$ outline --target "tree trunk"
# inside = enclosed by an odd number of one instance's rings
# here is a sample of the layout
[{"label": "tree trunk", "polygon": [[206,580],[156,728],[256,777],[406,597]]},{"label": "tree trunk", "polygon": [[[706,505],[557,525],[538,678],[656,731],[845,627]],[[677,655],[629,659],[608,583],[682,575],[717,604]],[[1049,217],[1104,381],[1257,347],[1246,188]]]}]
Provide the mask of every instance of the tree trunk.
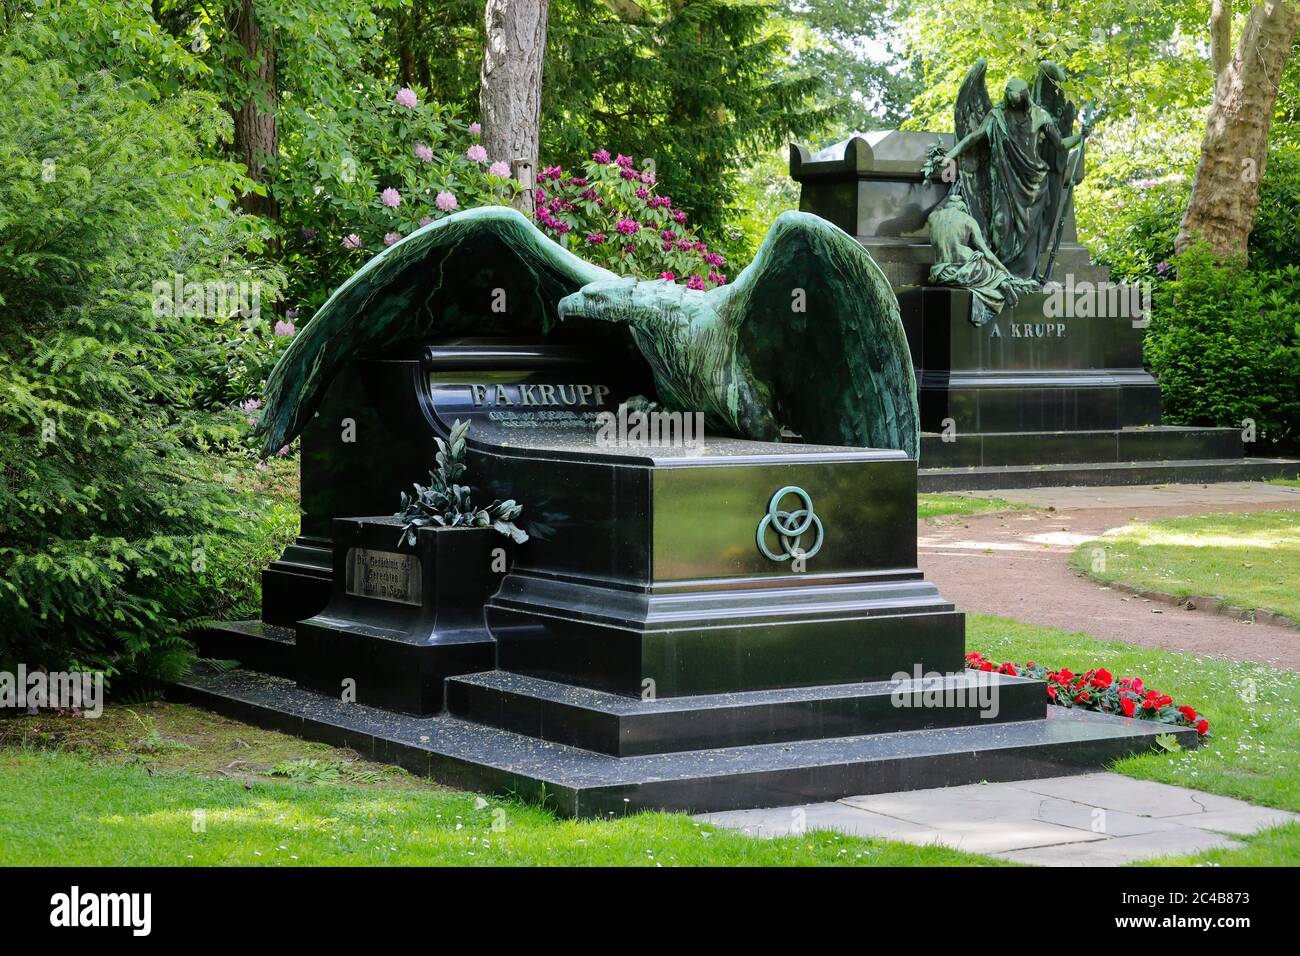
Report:
[{"label": "tree trunk", "polygon": [[1220,259],[1245,258],[1259,200],[1259,185],[1266,166],[1268,137],[1280,80],[1300,23],[1300,10],[1292,2],[1266,0],[1252,7],[1235,54],[1219,78],[1215,99],[1210,111],[1200,159],[1193,183],[1191,198],[1177,237],[1176,247],[1181,252],[1198,239],[1205,239]]},{"label": "tree trunk", "polygon": [[481,72],[480,104],[482,124],[482,141],[490,161],[506,161],[526,188],[515,201],[517,207],[531,214],[533,207],[532,172],[536,167],[538,156],[542,70],[545,51],[549,0],[486,0],[485,16],[486,38]]},{"label": "tree trunk", "polygon": [[1210,41],[1210,61],[1216,88],[1218,81],[1231,61],[1232,55],[1231,41],[1232,37],[1233,7],[1232,0],[1212,0],[1209,25]]},{"label": "tree trunk", "polygon": [[229,67],[240,79],[237,95],[245,97],[242,101],[228,106],[234,121],[233,149],[236,156],[247,167],[250,178],[267,186],[268,194],[264,196],[249,192],[239,197],[239,205],[245,212],[279,219],[278,205],[269,192],[269,165],[278,155],[278,134],[275,110],[276,98],[276,54],[274,33],[263,34],[257,22],[255,0],[235,0],[227,12],[226,29],[238,48]]}]

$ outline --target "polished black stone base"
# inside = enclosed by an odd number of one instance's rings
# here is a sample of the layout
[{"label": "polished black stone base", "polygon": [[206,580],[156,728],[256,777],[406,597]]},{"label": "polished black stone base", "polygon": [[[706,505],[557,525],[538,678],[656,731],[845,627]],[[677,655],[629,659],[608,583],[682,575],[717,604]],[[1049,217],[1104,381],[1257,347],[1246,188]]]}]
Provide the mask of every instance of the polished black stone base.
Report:
[{"label": "polished black stone base", "polygon": [[827,801],[853,795],[1060,775],[1103,767],[1113,759],[1152,748],[1157,735],[1172,734],[1186,747],[1196,746],[1198,737],[1191,729],[1047,707],[1046,719],[980,722],[955,728],[918,729],[623,756],[542,740],[527,734],[449,716],[413,717],[340,701],[300,688],[287,679],[239,671],[197,673],[169,690],[169,699],[192,702],[244,721],[355,750],[367,758],[394,763],[452,786],[506,794],[546,804],[562,815],[587,817],[655,810],[701,812]]}]

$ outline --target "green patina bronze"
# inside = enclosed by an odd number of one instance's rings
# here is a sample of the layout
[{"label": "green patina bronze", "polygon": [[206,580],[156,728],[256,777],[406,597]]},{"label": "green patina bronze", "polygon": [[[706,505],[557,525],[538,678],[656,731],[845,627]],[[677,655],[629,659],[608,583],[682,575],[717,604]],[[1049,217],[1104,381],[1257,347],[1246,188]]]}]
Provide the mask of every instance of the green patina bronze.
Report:
[{"label": "green patina bronze", "polygon": [[930,213],[928,223],[931,243],[935,251],[936,264],[930,270],[929,279],[933,284],[954,286],[970,290],[980,306],[972,312],[972,321],[977,325],[982,325],[1008,305],[1014,307],[1022,293],[1037,291],[1039,282],[1014,276],[1001,262],[986,242],[979,225],[971,215],[961,192],[954,192]]},{"label": "green patina bronze", "polygon": [[[265,453],[280,447],[298,434],[315,411],[327,386],[351,357],[380,354],[398,342],[459,335],[538,335],[550,331],[558,320],[589,324],[593,336],[605,322],[626,327],[654,374],[659,402],[673,411],[701,411],[713,432],[760,440],[797,436],[805,442],[901,449],[916,458],[920,433],[915,380],[895,297],[889,282],[867,252],[846,233],[816,216],[790,212],[775,220],[755,259],[730,285],[699,292],[667,281],[620,278],[575,256],[543,235],[527,218],[512,209],[489,207],[458,213],[420,230],[381,253],[339,288],[294,340],[268,379],[264,414],[257,428]],[[493,312],[484,297],[499,286],[506,308]]]},{"label": "green patina bronze", "polygon": [[[1070,151],[1083,143],[1089,127],[1072,134],[1077,109],[1064,94],[1065,74],[1058,65],[1047,61],[1040,63],[1033,87],[1018,78],[1008,81],[1001,101],[994,105],[986,89],[986,60],[982,57],[971,67],[959,91],[955,111],[956,144],[927,168],[931,172],[956,163],[959,171],[954,190],[961,194],[982,237],[986,237],[991,257],[1019,280],[1037,280],[1041,257],[1052,244],[1053,230],[1059,227],[1058,209],[1064,190]],[[967,287],[987,293],[992,279],[982,268],[970,271],[982,282]],[[1008,284],[1000,283],[1004,296]],[[980,247],[961,243],[978,251]]]},{"label": "green patina bronze", "polygon": [[[769,502],[768,510],[757,526],[756,541],[759,551],[771,561],[780,562],[793,558],[807,560],[819,552],[825,540],[825,531],[821,518],[814,512],[811,496],[803,489],[797,486],[785,486],[775,492]],[[795,495],[804,506],[793,511],[780,510],[782,499],[789,495]],[[777,536],[782,549],[780,555],[767,546],[766,537],[769,532]],[[805,550],[801,545],[802,537],[811,532],[814,536],[813,545]]]}]

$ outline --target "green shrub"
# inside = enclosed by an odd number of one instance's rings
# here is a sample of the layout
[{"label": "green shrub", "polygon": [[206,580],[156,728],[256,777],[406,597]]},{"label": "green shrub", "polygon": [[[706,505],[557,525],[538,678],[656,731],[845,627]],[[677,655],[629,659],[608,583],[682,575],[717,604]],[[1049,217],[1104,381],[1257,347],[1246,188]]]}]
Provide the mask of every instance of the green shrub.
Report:
[{"label": "green shrub", "polygon": [[1270,272],[1217,263],[1207,247],[1200,244],[1174,260],[1174,279],[1157,285],[1151,322],[1145,341],[1145,359],[1160,380],[1165,419],[1169,424],[1241,427],[1247,418],[1254,421],[1259,441],[1292,446],[1300,433],[1300,265]]},{"label": "green shrub", "polygon": [[235,494],[213,478],[211,453],[241,441],[248,427],[242,414],[202,410],[203,375],[226,361],[213,325],[257,319],[237,304],[193,314],[158,293],[177,276],[218,293],[233,282],[264,283],[262,302],[275,300],[275,276],[248,268],[242,256],[261,247],[260,227],[230,211],[235,190],[247,185],[237,165],[203,158],[218,149],[229,120],[211,97],[187,93],[163,98],[148,84],[94,72],[74,76],[56,59],[33,62],[13,53],[27,48],[20,30],[0,44],[0,247],[0,630],[0,666],[104,671],[118,693],[174,678],[188,649],[181,638],[186,620],[205,612],[211,593],[204,580],[209,550],[249,534],[257,521],[240,511]]},{"label": "green shrub", "polygon": [[509,176],[508,166],[492,174],[492,164],[504,158],[487,156],[479,140],[477,127],[446,106],[428,100],[423,92],[366,79],[346,91],[346,106],[315,103],[309,109],[288,105],[281,111],[281,157],[275,168],[274,194],[281,204],[285,262],[291,278],[287,296],[295,321],[305,321],[342,282],[382,249],[426,224],[462,209],[509,202],[519,187]]}]

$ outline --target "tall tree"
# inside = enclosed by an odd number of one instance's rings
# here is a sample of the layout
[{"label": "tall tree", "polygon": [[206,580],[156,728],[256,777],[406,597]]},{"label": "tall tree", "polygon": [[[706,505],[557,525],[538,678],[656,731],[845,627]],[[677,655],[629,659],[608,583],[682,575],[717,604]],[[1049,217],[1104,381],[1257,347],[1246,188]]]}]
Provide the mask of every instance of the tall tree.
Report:
[{"label": "tall tree", "polygon": [[[543,61],[545,57],[549,0],[487,0],[485,7],[486,39],[480,77],[480,101],[484,146],[491,161],[503,160],[511,164],[517,178],[527,186],[532,186],[532,174],[537,164],[540,129]],[[518,194],[515,204],[529,213],[533,209],[533,191],[527,188]]]},{"label": "tall tree", "polygon": [[1300,24],[1300,9],[1290,0],[1264,0],[1251,8],[1232,61],[1219,73],[1188,208],[1179,229],[1176,246],[1181,252],[1198,240],[1205,240],[1219,259],[1244,258],[1258,208],[1260,182],[1265,171],[1269,134],[1280,82]]},{"label": "tall tree", "polygon": [[234,123],[233,150],[249,171],[249,177],[263,186],[263,194],[251,190],[240,197],[240,206],[247,212],[278,219],[278,206],[269,189],[269,168],[278,155],[278,132],[276,114],[276,41],[274,29],[263,29],[259,22],[255,0],[234,0],[226,11],[226,30],[236,49],[229,67],[238,81],[229,107]]}]

